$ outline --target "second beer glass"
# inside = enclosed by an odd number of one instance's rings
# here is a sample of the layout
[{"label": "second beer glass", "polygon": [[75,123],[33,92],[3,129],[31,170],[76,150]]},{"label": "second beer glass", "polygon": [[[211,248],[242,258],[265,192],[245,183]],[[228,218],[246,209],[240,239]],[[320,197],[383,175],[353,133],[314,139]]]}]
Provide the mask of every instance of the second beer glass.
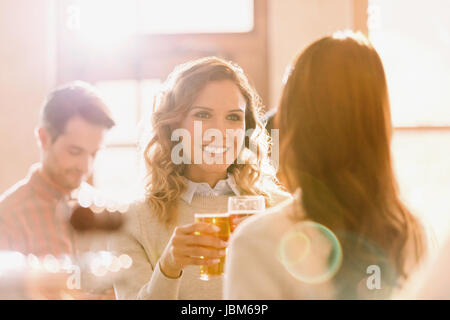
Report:
[{"label": "second beer glass", "polygon": [[236,196],[228,198],[228,212],[230,216],[230,231],[232,232],[237,228],[238,224],[248,217],[254,215],[254,214],[263,212],[265,209],[265,198],[262,196]]}]

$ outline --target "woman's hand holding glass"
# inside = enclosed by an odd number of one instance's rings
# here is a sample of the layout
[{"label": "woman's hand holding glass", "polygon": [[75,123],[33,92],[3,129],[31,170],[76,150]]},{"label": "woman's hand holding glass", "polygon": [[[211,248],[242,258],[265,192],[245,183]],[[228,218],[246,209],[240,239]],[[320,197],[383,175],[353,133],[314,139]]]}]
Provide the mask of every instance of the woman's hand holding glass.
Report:
[{"label": "woman's hand holding glass", "polygon": [[159,260],[161,271],[167,276],[171,278],[178,278],[185,267],[191,265],[203,265],[207,266],[216,264],[220,262],[220,258],[225,256],[228,243],[218,238],[215,234],[220,231],[220,227],[207,223],[195,223],[176,227],[169,242]]}]

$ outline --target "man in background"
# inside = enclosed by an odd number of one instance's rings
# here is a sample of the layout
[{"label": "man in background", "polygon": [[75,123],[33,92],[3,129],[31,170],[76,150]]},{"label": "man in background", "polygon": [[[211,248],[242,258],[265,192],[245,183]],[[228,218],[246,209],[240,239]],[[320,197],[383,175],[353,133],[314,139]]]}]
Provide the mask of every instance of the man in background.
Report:
[{"label": "man in background", "polygon": [[100,148],[106,131],[115,124],[106,105],[89,84],[77,81],[59,88],[51,93],[42,108],[39,125],[35,132],[41,155],[41,161],[31,166],[27,177],[17,183],[0,196],[0,250],[17,251],[23,254],[33,254],[39,257],[50,254],[56,257],[66,254],[70,255],[75,254],[75,250],[72,231],[67,220],[68,207],[67,202],[72,191],[78,188],[83,181],[92,174],[92,165],[97,152]]}]

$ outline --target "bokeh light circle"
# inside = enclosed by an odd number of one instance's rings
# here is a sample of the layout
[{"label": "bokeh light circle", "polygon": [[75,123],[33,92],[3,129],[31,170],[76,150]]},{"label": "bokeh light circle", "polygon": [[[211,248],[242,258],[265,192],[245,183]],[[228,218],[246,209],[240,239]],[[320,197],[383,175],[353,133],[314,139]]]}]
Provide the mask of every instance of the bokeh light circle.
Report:
[{"label": "bokeh light circle", "polygon": [[126,254],[123,254],[119,256],[119,258],[120,264],[122,268],[127,269],[131,267],[132,263],[133,262],[131,257],[130,256]]},{"label": "bokeh light circle", "polygon": [[343,254],[341,245],[336,235],[328,228],[318,223],[311,221],[302,221],[291,227],[281,238],[278,247],[277,258],[287,271],[296,279],[305,283],[312,284],[323,283],[333,278],[341,266]]}]

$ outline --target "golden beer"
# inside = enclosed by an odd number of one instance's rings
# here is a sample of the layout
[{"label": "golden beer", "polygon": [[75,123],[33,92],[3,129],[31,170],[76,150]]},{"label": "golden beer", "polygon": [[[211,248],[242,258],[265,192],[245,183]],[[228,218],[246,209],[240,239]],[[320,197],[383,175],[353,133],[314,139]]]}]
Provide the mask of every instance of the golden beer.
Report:
[{"label": "golden beer", "polygon": [[[203,214],[195,213],[195,222],[209,223],[214,225],[220,228],[220,231],[212,235],[216,236],[224,241],[228,241],[230,234],[230,226],[229,215],[226,213],[211,213]],[[206,266],[200,266],[200,279],[205,280],[209,280],[212,278],[217,277],[223,275],[224,271],[225,260],[225,256],[220,258],[220,262],[214,265]],[[203,233],[196,233],[200,235]]]}]

